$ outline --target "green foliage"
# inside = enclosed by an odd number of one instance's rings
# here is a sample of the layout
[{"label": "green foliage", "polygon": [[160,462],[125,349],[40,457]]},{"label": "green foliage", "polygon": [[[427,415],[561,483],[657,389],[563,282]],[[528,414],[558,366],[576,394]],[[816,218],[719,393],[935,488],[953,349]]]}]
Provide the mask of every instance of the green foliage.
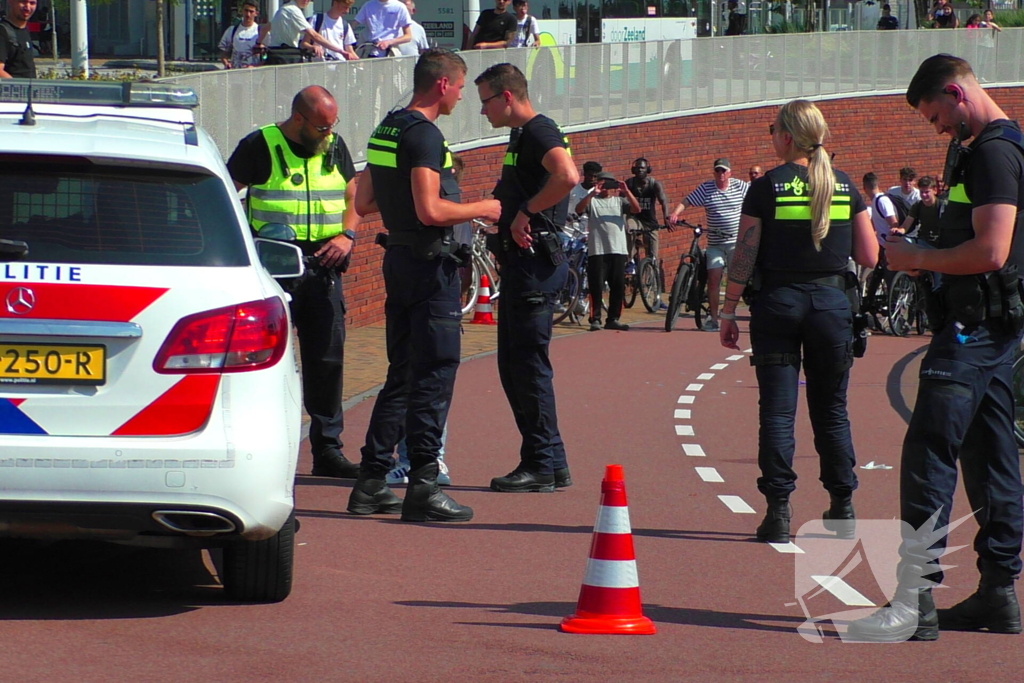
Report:
[{"label": "green foliage", "polygon": [[806,28],[804,22],[798,21],[790,21],[782,20],[782,21],[771,24],[765,27],[765,32],[774,34],[785,33],[802,33],[806,32]]},{"label": "green foliage", "polygon": [[1015,27],[1020,27],[1024,26],[1024,10],[1007,10],[1003,11],[994,11],[994,20],[999,26],[1004,28]]}]

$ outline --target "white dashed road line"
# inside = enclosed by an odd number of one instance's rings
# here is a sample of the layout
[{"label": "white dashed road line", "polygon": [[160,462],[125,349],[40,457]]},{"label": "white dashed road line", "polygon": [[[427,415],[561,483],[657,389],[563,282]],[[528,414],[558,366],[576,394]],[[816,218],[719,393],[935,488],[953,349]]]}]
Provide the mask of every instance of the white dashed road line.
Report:
[{"label": "white dashed road line", "polygon": [[745,357],[742,355],[733,355],[726,358],[727,361],[736,361],[741,360]]},{"label": "white dashed road line", "polygon": [[707,457],[701,446],[697,444],[682,444],[682,448],[686,456],[695,457]]},{"label": "white dashed road line", "polygon": [[746,503],[740,496],[732,495],[719,495],[718,497],[732,512],[740,514],[755,514],[755,510]]},{"label": "white dashed road line", "polygon": [[677,436],[694,436],[694,430],[692,426],[688,425],[675,425],[675,431]]},{"label": "white dashed road line", "polygon": [[695,470],[698,475],[703,481],[711,483],[724,483],[724,480],[715,467],[695,467]]},{"label": "white dashed road line", "polygon": [[718,364],[714,364],[709,368],[712,370],[722,370],[727,368],[729,364],[725,363],[716,363]]},{"label": "white dashed road line", "polygon": [[685,389],[687,391],[699,392],[703,388],[703,384],[693,383],[688,385]]},{"label": "white dashed road line", "polygon": [[673,415],[674,419],[691,419],[691,410],[687,409],[675,409]]},{"label": "white dashed road line", "polygon": [[680,395],[677,401],[678,404],[693,404],[695,397],[688,395]]},{"label": "white dashed road line", "polygon": [[706,381],[714,378],[715,374],[713,373],[703,373],[699,375],[698,375],[696,379],[704,381]]},{"label": "white dashed road line", "polygon": [[781,553],[788,554],[805,554],[804,551],[791,541],[787,543],[769,543],[768,545],[772,546],[776,550]]},{"label": "white dashed road line", "polygon": [[842,578],[828,575],[823,576],[817,575],[812,575],[811,578],[841,601],[850,606],[875,607],[874,603],[851,586],[845,582]]}]

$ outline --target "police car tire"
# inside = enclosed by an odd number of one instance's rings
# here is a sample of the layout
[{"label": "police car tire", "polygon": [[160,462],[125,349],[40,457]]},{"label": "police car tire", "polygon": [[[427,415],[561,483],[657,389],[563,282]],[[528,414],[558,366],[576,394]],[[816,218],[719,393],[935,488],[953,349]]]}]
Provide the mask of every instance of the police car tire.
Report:
[{"label": "police car tire", "polygon": [[237,541],[224,548],[221,580],[227,598],[234,601],[265,603],[281,602],[288,597],[292,588],[294,561],[294,539],[296,528],[296,521],[292,513],[279,532],[270,538],[259,541]]},{"label": "police car tire", "polygon": [[645,258],[641,262],[638,272],[638,288],[640,292],[641,299],[648,312],[657,313],[659,310],[661,299],[661,291],[659,274],[653,259]]},{"label": "police car tire", "polygon": [[689,292],[693,275],[692,265],[688,263],[684,263],[680,267],[673,282],[672,288],[665,320],[665,329],[667,333],[673,331],[676,321],[679,317],[680,309]]}]

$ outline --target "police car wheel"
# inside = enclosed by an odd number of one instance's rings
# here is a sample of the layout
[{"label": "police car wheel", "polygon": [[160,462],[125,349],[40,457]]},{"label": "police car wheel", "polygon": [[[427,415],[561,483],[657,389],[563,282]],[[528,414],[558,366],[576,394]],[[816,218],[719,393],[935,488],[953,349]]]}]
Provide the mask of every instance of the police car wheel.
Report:
[{"label": "police car wheel", "polygon": [[234,601],[263,603],[282,602],[291,593],[294,563],[294,538],[297,524],[294,515],[290,515],[278,533],[267,539],[259,541],[237,541],[224,548],[221,580],[227,598]]}]

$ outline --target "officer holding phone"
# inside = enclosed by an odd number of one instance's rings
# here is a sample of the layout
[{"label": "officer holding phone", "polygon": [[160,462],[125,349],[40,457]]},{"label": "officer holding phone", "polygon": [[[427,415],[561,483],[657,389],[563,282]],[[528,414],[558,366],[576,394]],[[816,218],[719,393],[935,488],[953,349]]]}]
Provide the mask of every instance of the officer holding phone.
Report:
[{"label": "officer holding phone", "polygon": [[566,141],[554,120],[535,112],[529,99],[526,78],[516,66],[506,63],[492,66],[475,79],[483,113],[494,128],[512,127],[501,178],[493,193],[501,203],[498,243],[494,248],[502,271],[501,307],[499,312],[497,361],[500,378],[522,438],[519,465],[508,475],[492,479],[491,490],[503,492],[550,492],[571,485],[565,450],[558,428],[553,387],[553,371],[548,352],[552,331],[552,317],[557,293],[565,286],[568,270],[559,235],[568,213],[569,193],[580,179]]}]

